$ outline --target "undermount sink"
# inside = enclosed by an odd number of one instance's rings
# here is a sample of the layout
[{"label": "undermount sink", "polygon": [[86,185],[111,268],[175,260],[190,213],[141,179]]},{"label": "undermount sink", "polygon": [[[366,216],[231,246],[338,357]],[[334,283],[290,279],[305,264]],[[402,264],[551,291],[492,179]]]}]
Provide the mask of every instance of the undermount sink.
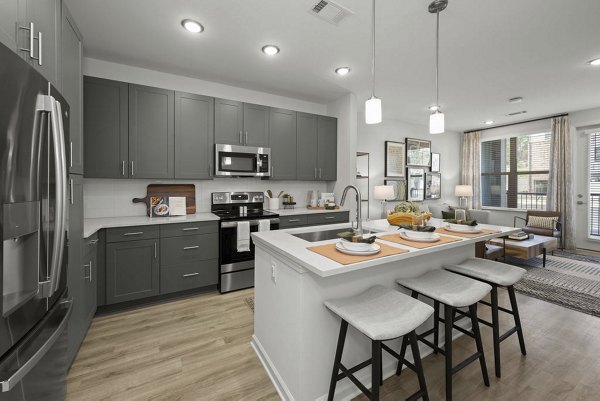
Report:
[{"label": "undermount sink", "polygon": [[344,232],[349,232],[347,231],[353,230],[349,227],[345,228],[339,228],[334,230],[320,231],[292,234],[290,234],[294,236],[309,242],[316,242],[334,239],[339,238],[337,234]]}]

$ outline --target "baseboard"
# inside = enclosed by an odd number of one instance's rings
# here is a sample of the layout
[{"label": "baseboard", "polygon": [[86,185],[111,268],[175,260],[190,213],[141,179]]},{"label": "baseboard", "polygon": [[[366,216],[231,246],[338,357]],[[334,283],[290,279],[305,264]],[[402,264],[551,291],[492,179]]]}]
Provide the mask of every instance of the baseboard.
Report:
[{"label": "baseboard", "polygon": [[252,337],[251,345],[258,357],[261,363],[266,371],[281,399],[287,401],[295,401],[291,393],[272,362],[268,355],[260,343],[260,342],[254,333]]}]

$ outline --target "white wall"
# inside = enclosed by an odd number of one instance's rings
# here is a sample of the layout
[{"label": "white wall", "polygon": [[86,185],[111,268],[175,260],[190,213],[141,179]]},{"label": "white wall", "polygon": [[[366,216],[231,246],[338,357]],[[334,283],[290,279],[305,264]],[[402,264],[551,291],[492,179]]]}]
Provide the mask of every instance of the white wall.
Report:
[{"label": "white wall", "polygon": [[[373,199],[373,187],[377,185],[383,185],[385,168],[384,163],[385,141],[405,142],[405,138],[418,138],[432,141],[432,152],[440,153],[440,168],[442,180],[442,198],[438,201],[426,201],[425,204],[432,202],[447,202],[456,204],[457,200],[454,194],[454,187],[459,183],[460,177],[461,134],[449,131],[440,135],[430,135],[427,125],[418,125],[384,117],[382,124],[368,125],[364,122],[364,113],[358,113],[358,134],[357,151],[370,153],[370,186],[369,190],[370,204],[370,213],[372,218],[378,218],[381,212],[380,202]],[[396,203],[389,203],[388,208],[392,207]]]}]

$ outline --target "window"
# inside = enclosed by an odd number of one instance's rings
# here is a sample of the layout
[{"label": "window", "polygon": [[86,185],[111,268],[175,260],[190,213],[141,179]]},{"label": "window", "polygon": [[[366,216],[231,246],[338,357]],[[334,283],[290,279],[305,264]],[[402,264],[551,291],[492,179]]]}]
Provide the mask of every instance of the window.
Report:
[{"label": "window", "polygon": [[509,208],[546,210],[546,204],[548,184],[551,133],[537,133],[539,134],[524,135],[481,142],[481,200],[483,206]]}]

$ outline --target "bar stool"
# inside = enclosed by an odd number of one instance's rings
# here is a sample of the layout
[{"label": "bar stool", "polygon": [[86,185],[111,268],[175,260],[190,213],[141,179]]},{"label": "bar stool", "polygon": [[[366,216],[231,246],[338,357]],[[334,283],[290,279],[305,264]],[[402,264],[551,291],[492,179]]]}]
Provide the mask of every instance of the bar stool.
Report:
[{"label": "bar stool", "polygon": [[[426,304],[418,301],[398,292],[380,285],[376,285],[353,297],[326,301],[325,305],[342,319],[334,362],[328,397],[329,401],[333,400],[337,382],[347,376],[370,400],[379,400],[379,388],[382,381],[382,348],[417,373],[420,389],[408,399],[415,400],[421,397],[427,401],[428,395],[422,367],[415,329],[429,318],[433,312],[433,308]],[[351,368],[346,368],[341,361],[347,330],[349,323],[372,341],[372,358],[365,361]],[[391,340],[402,336],[410,342],[414,361],[414,365],[407,361],[381,341]],[[370,391],[352,374],[370,365],[372,369],[372,387]]]},{"label": "bar stool", "polygon": [[[489,387],[489,380],[477,317],[477,303],[493,289],[490,285],[440,269],[436,269],[415,278],[405,278],[396,280],[398,284],[411,290],[413,299],[423,295],[434,300],[434,328],[416,336],[420,341],[433,349],[435,353],[439,353],[445,356],[445,366],[446,400],[452,400],[452,375],[456,373],[479,358],[484,384]],[[453,328],[473,338],[476,344],[477,352],[455,366],[453,365],[452,346],[452,336]],[[457,308],[468,307],[470,312],[472,327],[472,333],[454,324]],[[444,350],[438,346],[439,320],[444,323],[445,343]],[[444,318],[439,318],[439,311],[440,303],[444,305]],[[403,342],[399,356],[403,357],[407,345]],[[399,362],[396,374],[400,375],[403,363]],[[424,338],[434,333],[434,343]]]},{"label": "bar stool", "polygon": [[[526,355],[525,343],[513,285],[521,279],[527,270],[518,267],[479,258],[471,258],[466,260],[458,265],[445,265],[444,269],[484,282],[492,286],[491,295],[491,303],[482,300],[478,301],[483,304],[491,307],[492,313],[492,323],[479,318],[479,322],[492,328],[495,365],[495,374],[499,379],[501,376],[501,364],[500,343],[513,334],[517,332],[520,347],[522,355]],[[515,326],[503,334],[499,334],[499,311],[513,315]],[[509,296],[512,311],[498,306],[498,287],[503,287],[507,289]]]}]

